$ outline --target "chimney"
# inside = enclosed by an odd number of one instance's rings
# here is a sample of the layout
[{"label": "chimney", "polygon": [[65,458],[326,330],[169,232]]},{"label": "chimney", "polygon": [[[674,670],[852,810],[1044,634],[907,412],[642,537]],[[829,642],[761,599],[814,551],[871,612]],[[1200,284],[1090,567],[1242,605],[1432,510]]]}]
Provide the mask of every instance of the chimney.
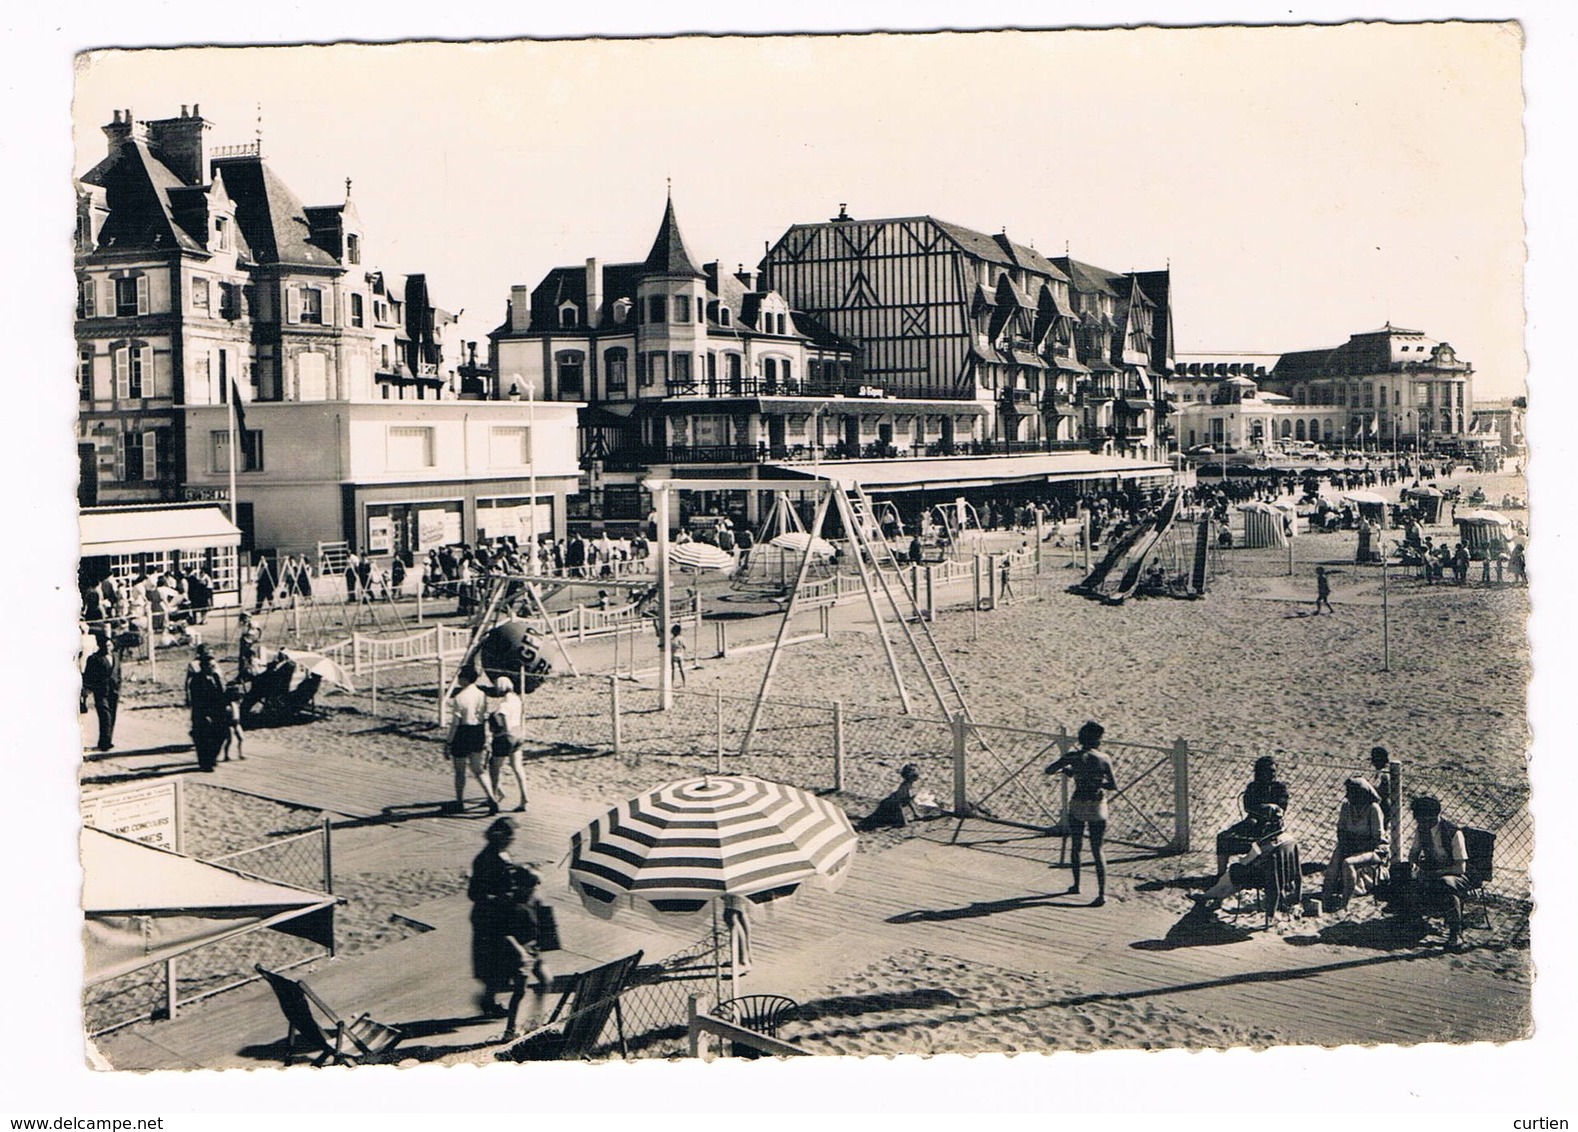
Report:
[{"label": "chimney", "polygon": [[702,265],[702,271],[707,283],[708,288],[712,293],[717,293],[719,289],[718,285],[720,272],[720,262],[715,260]]},{"label": "chimney", "polygon": [[509,330],[514,331],[525,331],[529,329],[530,319],[530,289],[524,285],[513,285],[511,289],[509,320]]},{"label": "chimney", "polygon": [[131,138],[144,136],[145,130],[137,126],[130,108],[124,110],[118,109],[114,111],[112,123],[101,127],[107,139],[109,152],[113,153]]},{"label": "chimney", "polygon": [[753,291],[757,290],[755,273],[744,268],[743,264],[738,265],[735,277],[744,287],[748,291]]},{"label": "chimney", "polygon": [[595,329],[599,326],[601,309],[603,302],[600,265],[595,257],[590,257],[586,260],[585,269],[586,318],[586,325],[590,328]]},{"label": "chimney", "polygon": [[150,147],[164,164],[186,185],[202,185],[208,165],[208,140],[206,134],[212,126],[198,115],[198,107],[194,105],[189,114],[187,106],[182,106],[180,117],[147,122],[147,128]]}]

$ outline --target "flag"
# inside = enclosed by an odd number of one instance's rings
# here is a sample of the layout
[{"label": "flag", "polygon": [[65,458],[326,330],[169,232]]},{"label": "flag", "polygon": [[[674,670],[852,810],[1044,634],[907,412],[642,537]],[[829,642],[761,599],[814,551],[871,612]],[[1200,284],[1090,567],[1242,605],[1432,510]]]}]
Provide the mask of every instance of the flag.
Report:
[{"label": "flag", "polygon": [[250,466],[253,462],[251,458],[252,443],[245,419],[243,402],[233,374],[230,379],[230,397],[233,408],[236,427],[240,442],[240,450],[243,458],[241,463],[233,465],[239,470]]},{"label": "flag", "polygon": [[1369,425],[1369,434],[1373,436],[1377,435],[1379,430],[1378,425],[1378,421],[1376,418],[1372,418]]}]

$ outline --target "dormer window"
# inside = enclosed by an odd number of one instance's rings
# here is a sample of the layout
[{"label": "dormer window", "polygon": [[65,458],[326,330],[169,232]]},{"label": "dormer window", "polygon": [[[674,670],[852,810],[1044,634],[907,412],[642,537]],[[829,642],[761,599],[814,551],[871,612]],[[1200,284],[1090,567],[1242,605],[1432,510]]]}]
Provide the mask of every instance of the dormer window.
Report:
[{"label": "dormer window", "polygon": [[352,233],[346,235],[346,259],[351,264],[361,264],[361,259],[360,235]]},{"label": "dormer window", "polygon": [[575,304],[566,301],[559,308],[559,327],[564,330],[579,327],[579,311]]},{"label": "dormer window", "polygon": [[230,218],[226,216],[217,216],[214,221],[214,231],[215,249],[219,251],[230,251],[232,244],[232,223]]},{"label": "dormer window", "polygon": [[625,298],[615,299],[612,309],[613,316],[615,323],[623,323],[628,320],[632,306],[631,300]]},{"label": "dormer window", "polygon": [[732,325],[732,311],[727,307],[719,305],[718,318],[720,326],[727,327]]}]

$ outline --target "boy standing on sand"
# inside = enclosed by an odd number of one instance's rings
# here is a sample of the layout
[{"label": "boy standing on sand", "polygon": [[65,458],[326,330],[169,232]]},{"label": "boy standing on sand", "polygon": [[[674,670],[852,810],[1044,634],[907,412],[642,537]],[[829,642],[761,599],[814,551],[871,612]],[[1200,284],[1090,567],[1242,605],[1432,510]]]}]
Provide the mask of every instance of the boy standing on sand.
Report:
[{"label": "boy standing on sand", "polygon": [[1330,591],[1330,582],[1324,566],[1317,566],[1316,571],[1317,596],[1315,603],[1314,615],[1319,615],[1323,604],[1327,612],[1335,614],[1329,600]]},{"label": "boy standing on sand", "polygon": [[682,687],[685,683],[685,655],[687,650],[683,637],[683,626],[679,624],[674,624],[671,631],[670,656],[673,673]]}]

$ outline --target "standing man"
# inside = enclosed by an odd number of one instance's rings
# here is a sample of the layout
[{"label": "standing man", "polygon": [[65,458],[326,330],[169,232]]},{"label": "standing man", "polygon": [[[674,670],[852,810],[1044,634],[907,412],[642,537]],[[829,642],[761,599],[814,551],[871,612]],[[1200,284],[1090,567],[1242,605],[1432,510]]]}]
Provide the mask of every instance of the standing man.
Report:
[{"label": "standing man", "polygon": [[230,734],[230,715],[229,700],[223,679],[217,669],[211,652],[205,643],[197,647],[195,664],[187,673],[186,692],[190,709],[191,733],[200,772],[211,773],[215,771],[220,752]]},{"label": "standing man", "polygon": [[445,807],[448,812],[458,813],[464,810],[466,779],[468,769],[481,785],[490,814],[498,814],[499,807],[487,775],[486,735],[487,697],[478,683],[475,671],[469,668],[462,674],[460,686],[452,696],[453,722],[447,745],[454,773],[455,802]]},{"label": "standing man", "polygon": [[100,632],[93,635],[98,648],[87,659],[83,674],[83,688],[92,696],[98,724],[97,751],[106,752],[113,749],[113,735],[118,707],[118,701],[122,680],[122,663],[111,645],[107,634]]}]

